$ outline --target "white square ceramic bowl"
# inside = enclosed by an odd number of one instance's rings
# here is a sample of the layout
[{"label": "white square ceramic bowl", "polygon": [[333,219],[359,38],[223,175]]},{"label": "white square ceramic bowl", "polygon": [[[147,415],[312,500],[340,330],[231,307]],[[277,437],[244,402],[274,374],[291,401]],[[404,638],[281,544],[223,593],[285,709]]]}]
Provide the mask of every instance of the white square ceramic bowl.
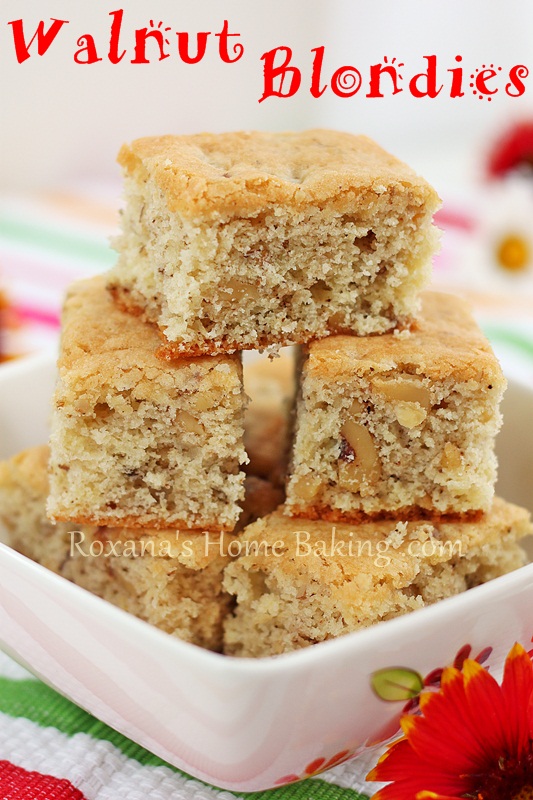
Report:
[{"label": "white square ceramic bowl", "polygon": [[[287,775],[301,775],[315,759],[330,759],[342,752],[358,753],[394,730],[403,703],[385,703],[371,692],[371,675],[377,670],[398,665],[424,674],[452,662],[457,651],[468,643],[475,653],[492,646],[491,667],[496,673],[514,640],[530,643],[533,632],[533,565],[430,607],[363,631],[276,658],[254,660],[230,658],[208,652],[159,631],[24,558],[5,545],[0,545],[0,647],[53,687],[113,727],[189,774],[224,788],[251,792],[276,786]],[[40,356],[2,367],[0,371],[0,457],[6,457],[46,439],[48,408],[54,380],[53,358]],[[533,470],[533,392],[513,382],[504,401],[505,424],[499,442],[501,465],[500,492],[510,500],[532,506]]]}]

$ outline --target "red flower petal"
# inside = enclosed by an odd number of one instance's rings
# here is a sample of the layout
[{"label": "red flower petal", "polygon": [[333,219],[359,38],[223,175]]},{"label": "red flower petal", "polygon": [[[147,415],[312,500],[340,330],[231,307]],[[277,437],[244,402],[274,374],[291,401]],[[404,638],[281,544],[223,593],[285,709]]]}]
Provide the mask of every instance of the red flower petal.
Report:
[{"label": "red flower petal", "polygon": [[529,727],[528,710],[533,691],[533,666],[529,657],[524,648],[519,644],[515,644],[506,660],[502,685],[505,705],[505,717],[507,721],[507,745],[509,752],[520,758],[529,747]]},{"label": "red flower petal", "polygon": [[417,792],[433,788],[441,791],[463,793],[470,788],[470,783],[457,775],[442,774],[438,760],[431,763],[421,760],[419,756],[415,753],[407,740],[403,740],[395,744],[382,756],[377,765],[367,776],[367,780],[374,781],[396,781],[394,785],[406,790],[409,789],[410,794],[406,795],[411,800]]},{"label": "red flower petal", "polygon": [[372,796],[372,800],[413,800],[413,793],[408,788],[404,791],[396,784],[390,784],[380,790]]},{"label": "red flower petal", "polygon": [[407,789],[404,793],[398,786],[398,784],[390,784],[383,788],[373,795],[372,796],[372,800],[413,800],[413,795],[411,791]]},{"label": "red flower petal", "polygon": [[486,647],[476,656],[475,660],[480,664],[484,664],[487,659],[489,658],[492,653],[493,649],[492,647]]},{"label": "red flower petal", "polygon": [[467,644],[460,649],[456,655],[453,665],[456,669],[461,670],[464,663],[466,659],[470,657],[472,649],[471,645]]},{"label": "red flower petal", "polygon": [[463,671],[465,678],[465,693],[468,711],[467,716],[476,727],[478,740],[485,752],[485,757],[479,757],[478,767],[483,767],[487,762],[495,763],[501,756],[512,752],[512,741],[517,739],[513,729],[516,719],[514,712],[509,716],[503,692],[495,679],[480,665],[476,661],[466,660]]},{"label": "red flower petal", "polygon": [[402,726],[412,746],[424,760],[432,761],[437,759],[443,772],[448,772],[464,774],[477,769],[480,760],[484,754],[483,743],[479,741],[475,730],[475,726],[465,713],[465,697],[462,673],[452,668],[448,668],[444,671],[441,689],[438,693],[429,693],[420,697],[423,716],[402,719]]},{"label": "red flower petal", "polygon": [[449,791],[454,792],[451,794],[446,790],[435,792],[426,789],[422,789],[414,781],[398,781],[383,788],[374,795],[372,795],[372,800],[420,800],[423,798],[438,798],[438,800],[458,800],[465,796],[462,788],[456,792],[453,788]]},{"label": "red flower petal", "polygon": [[508,130],[503,135],[496,143],[488,160],[487,169],[489,177],[501,178],[509,172],[524,163],[531,163],[533,156],[533,122],[523,122],[514,125]]},{"label": "red flower petal", "polygon": [[372,781],[379,781],[402,780],[408,778],[412,778],[413,774],[418,773],[421,767],[421,761],[419,756],[413,749],[407,739],[403,739],[394,744],[381,756],[376,766],[367,776],[367,780]]},{"label": "red flower petal", "polygon": [[427,686],[436,685],[440,685],[441,677],[442,679],[443,668],[437,668],[429,673],[424,679],[424,685]]}]

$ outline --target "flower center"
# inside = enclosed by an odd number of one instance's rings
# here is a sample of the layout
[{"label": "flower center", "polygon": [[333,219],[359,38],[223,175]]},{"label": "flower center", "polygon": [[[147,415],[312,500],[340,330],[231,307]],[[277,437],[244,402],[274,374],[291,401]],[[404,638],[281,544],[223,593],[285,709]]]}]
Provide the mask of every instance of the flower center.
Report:
[{"label": "flower center", "polygon": [[513,796],[512,800],[533,800],[533,786],[528,784],[528,785],[522,787],[520,791]]},{"label": "flower center", "polygon": [[477,800],[533,800],[533,749],[530,745],[529,752],[523,754],[521,758],[500,758],[496,766],[480,776],[481,780],[476,792],[471,795]]},{"label": "flower center", "polygon": [[502,238],[497,247],[496,256],[499,265],[504,269],[510,272],[520,272],[526,269],[530,261],[530,250],[527,242],[523,236],[515,234],[510,234]]}]

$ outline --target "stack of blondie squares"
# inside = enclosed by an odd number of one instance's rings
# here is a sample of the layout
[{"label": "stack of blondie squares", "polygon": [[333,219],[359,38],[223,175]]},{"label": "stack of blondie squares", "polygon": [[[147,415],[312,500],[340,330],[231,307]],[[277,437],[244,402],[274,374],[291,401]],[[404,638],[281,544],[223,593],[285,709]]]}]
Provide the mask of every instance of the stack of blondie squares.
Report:
[{"label": "stack of blondie squares", "polygon": [[[0,511],[18,549],[68,578],[158,626],[193,643],[238,656],[272,655],[306,646],[402,614],[508,572],[525,562],[518,540],[532,531],[527,511],[493,497],[497,469],[494,448],[505,381],[492,350],[460,298],[425,291],[438,236],[431,220],[439,202],[434,190],[413,171],[366,138],[324,129],[297,133],[242,133],[155,137],[138,140],[121,150],[126,199],[116,265],[109,274],[73,285],[66,299],[49,447],[31,450],[0,466]],[[274,360],[252,363],[241,358],[245,350],[267,350]],[[284,345],[298,345],[295,356],[277,354]]]}]

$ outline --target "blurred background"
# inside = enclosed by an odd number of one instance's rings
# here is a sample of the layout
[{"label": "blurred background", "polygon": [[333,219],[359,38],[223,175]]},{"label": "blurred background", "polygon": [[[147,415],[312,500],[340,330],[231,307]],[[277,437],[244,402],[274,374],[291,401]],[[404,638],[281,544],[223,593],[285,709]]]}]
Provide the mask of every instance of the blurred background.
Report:
[{"label": "blurred background", "polygon": [[[120,196],[120,175],[114,159],[122,142],[142,135],[259,128],[277,130],[324,126],[368,134],[435,184],[444,202],[437,221],[444,232],[442,251],[435,263],[435,283],[470,295],[483,324],[509,360],[533,358],[533,176],[533,75],[525,79],[526,92],[520,97],[508,97],[503,79],[495,80],[500,90],[489,102],[470,90],[470,74],[493,63],[505,77],[512,65],[523,64],[533,71],[533,3],[529,0],[446,0],[270,0],[269,4],[239,0],[198,0],[194,3],[167,0],[84,3],[71,0],[3,0],[0,9],[0,287],[4,291],[3,353],[26,351],[54,344],[63,289],[74,278],[108,268],[115,258],[108,242],[116,227]],[[425,68],[424,56],[436,54],[442,91],[436,98],[413,98],[407,90],[393,96],[384,78],[384,98],[366,98],[364,88],[353,98],[337,98],[329,89],[318,99],[309,94],[313,48],[324,46],[323,83],[342,65],[356,65],[367,83],[370,65],[396,58],[406,79]],[[174,31],[212,31],[204,60],[191,66],[180,62],[174,43],[171,57],[148,64],[132,64],[135,29],[147,26],[150,20]],[[293,63],[302,70],[302,84],[295,97],[258,102],[263,90],[263,53],[281,45],[293,48]],[[19,65],[15,56],[10,21],[22,19],[29,39],[42,18],[49,25],[50,17],[69,20],[44,56],[38,57],[33,42],[31,57]],[[214,35],[226,20],[246,50],[235,64],[220,63]],[[108,63],[111,11],[124,9],[121,43],[127,54],[119,64]],[[79,37],[91,33],[101,61],[89,66],[74,63]],[[456,56],[463,56],[465,97],[450,98],[451,68],[457,67]]]}]

